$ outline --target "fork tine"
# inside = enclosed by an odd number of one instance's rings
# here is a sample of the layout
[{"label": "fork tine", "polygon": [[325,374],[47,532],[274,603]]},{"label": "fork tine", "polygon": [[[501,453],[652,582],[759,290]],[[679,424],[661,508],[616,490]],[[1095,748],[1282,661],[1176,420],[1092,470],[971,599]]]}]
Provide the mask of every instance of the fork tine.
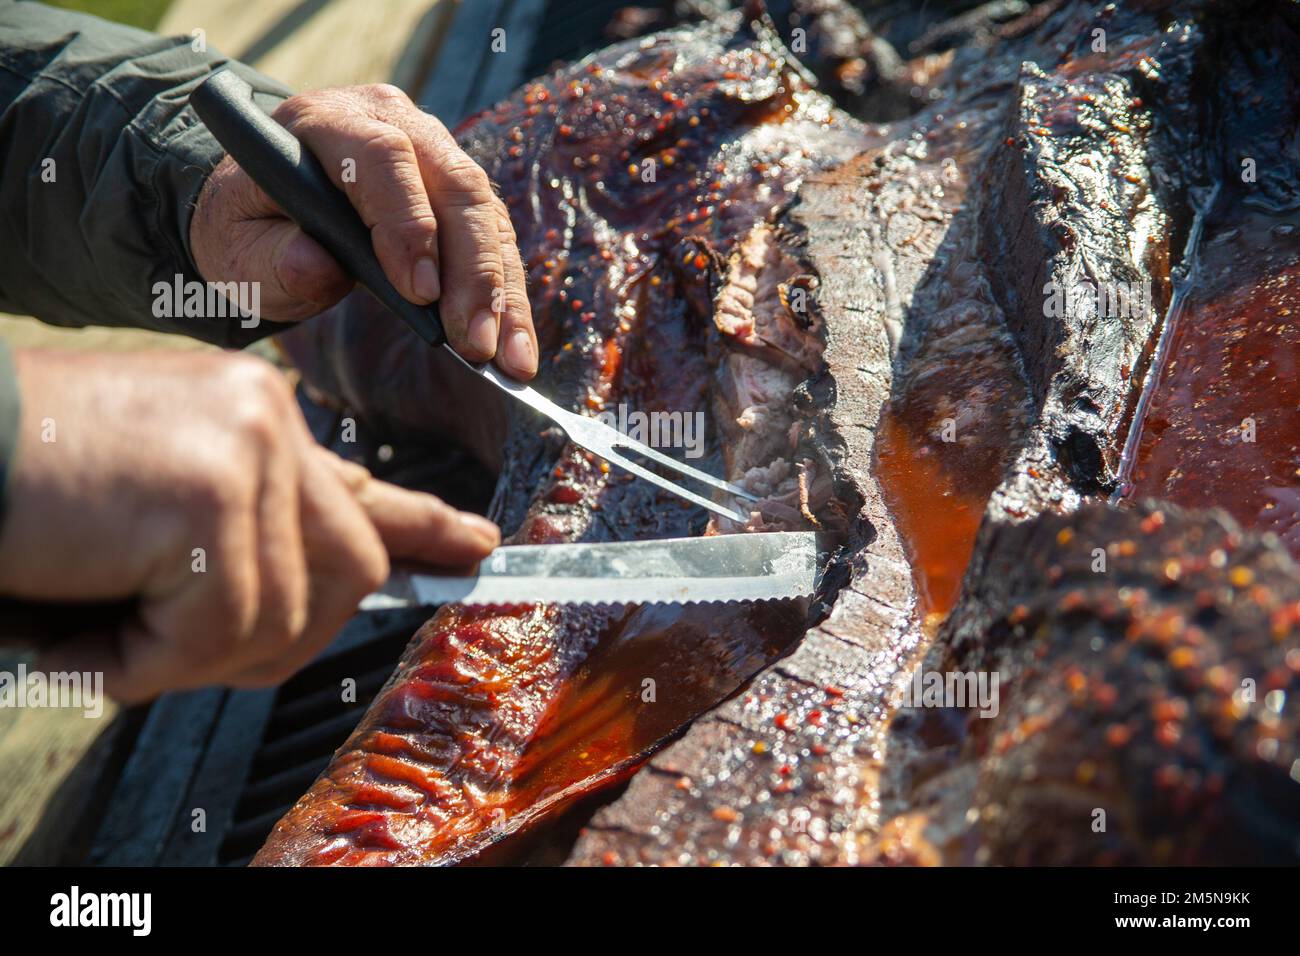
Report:
[{"label": "fork tine", "polygon": [[677,471],[708,486],[740,498],[757,501],[758,497],[744,489],[662,454],[642,443],[629,438],[616,429],[595,418],[584,416],[556,407],[551,412],[552,417],[565,431],[570,440],[582,447],[613,462],[647,480],[716,512],[734,518],[737,513],[724,510],[710,500],[688,492],[678,484],[668,481],[641,466],[634,466],[632,462],[614,452],[616,447],[641,454],[662,465]]},{"label": "fork tine", "polygon": [[702,496],[688,490],[668,480],[612,451],[597,452],[611,464],[621,468],[661,488],[731,520],[743,524],[748,520],[747,516],[741,514]]},{"label": "fork tine", "polygon": [[562,428],[571,441],[616,465],[672,493],[725,517],[743,524],[747,517],[688,490],[615,453],[613,447],[624,447],[713,488],[740,498],[757,501],[758,497],[744,489],[679,462],[623,435],[619,431],[596,419],[579,415],[557,405],[531,388],[504,376],[490,364],[471,364],[447,345],[446,349],[463,366],[529,406]]},{"label": "fork tine", "polygon": [[647,445],[629,438],[617,432],[618,437],[611,440],[613,446],[635,452],[663,466],[674,470],[717,490],[752,501],[758,501],[759,497],[736,485],[702,471],[661,453]]}]

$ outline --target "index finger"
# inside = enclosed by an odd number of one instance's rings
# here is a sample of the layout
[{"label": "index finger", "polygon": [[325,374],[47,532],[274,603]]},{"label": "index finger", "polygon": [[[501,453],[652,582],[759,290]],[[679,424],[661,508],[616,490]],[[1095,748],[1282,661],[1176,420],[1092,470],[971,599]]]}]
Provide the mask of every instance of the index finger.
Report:
[{"label": "index finger", "polygon": [[[508,344],[512,331],[523,330],[527,339],[535,342],[523,271],[505,207],[495,193],[486,173],[462,150],[441,122],[415,108],[405,131],[411,137],[434,212],[439,222],[439,245],[443,269],[442,312],[453,346],[460,350],[452,334],[489,326],[493,334],[492,350],[503,370],[515,377],[530,378],[536,371],[536,346],[518,358]],[[497,354],[496,343],[499,338],[504,348]]]},{"label": "index finger", "polygon": [[407,300],[424,305],[440,295],[437,278],[438,232],[413,145],[405,131],[381,119],[341,108],[329,109],[331,100],[323,98],[298,104],[291,99],[277,111],[277,117],[311,150],[336,187],[345,193],[371,234],[374,250],[390,282]]},{"label": "index finger", "polygon": [[373,478],[366,468],[343,459],[326,449],[314,448],[318,459],[337,474],[372,521],[392,558],[413,560],[446,567],[469,567],[489,554],[500,542],[500,530],[489,520],[473,513],[461,512],[432,495],[407,489]]}]

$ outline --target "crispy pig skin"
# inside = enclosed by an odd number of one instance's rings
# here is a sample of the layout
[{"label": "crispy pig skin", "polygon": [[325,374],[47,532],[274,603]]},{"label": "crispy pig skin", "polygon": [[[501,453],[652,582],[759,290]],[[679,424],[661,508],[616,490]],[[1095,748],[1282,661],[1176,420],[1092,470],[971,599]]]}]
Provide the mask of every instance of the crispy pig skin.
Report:
[{"label": "crispy pig skin", "polygon": [[911,819],[925,821],[916,848],[931,843],[944,862],[1035,865],[1295,863],[1300,856],[1300,806],[1295,768],[1300,752],[1300,574],[1276,539],[1247,533],[1222,512],[1187,512],[1165,503],[1145,501],[1125,511],[1094,503],[1068,516],[1047,515],[1021,525],[986,525],[972,563],[971,585],[943,629],[925,671],[1000,674],[997,714],[982,717],[976,709],[902,709],[895,723],[900,735],[920,741],[904,799]]},{"label": "crispy pig skin", "polygon": [[[763,496],[746,528],[832,527],[844,534],[818,620],[731,608],[445,610],[422,630],[356,734],[259,855],[258,863],[454,863],[603,785],[631,778],[627,791],[592,816],[567,858],[573,864],[1295,863],[1300,574],[1268,530],[1297,545],[1295,358],[1297,256],[1295,3],[1222,0],[1043,1],[1024,14],[918,32],[897,77],[915,116],[862,128],[829,107],[763,28],[730,18],[615,48],[536,85],[462,131],[465,143],[504,188],[529,271],[545,358],[541,386],[573,408],[702,409],[712,421],[707,463]],[[607,474],[522,415],[505,443],[457,433],[503,468],[493,512],[519,542],[699,533],[707,518]],[[351,305],[290,335],[307,381],[419,436],[442,401],[432,363]],[[900,706],[913,674],[999,673],[998,713]],[[1077,302],[1045,308],[1047,285],[1149,283],[1152,297],[1129,315],[1096,315]],[[1174,500],[1112,508],[1097,500],[1115,491]],[[638,702],[647,676],[670,706]],[[1242,180],[1242,155],[1256,159],[1258,179]],[[1169,330],[1167,365],[1156,362],[1157,344]]]},{"label": "crispy pig skin", "polygon": [[1215,83],[1202,82],[1200,124],[1189,120],[1178,143],[1193,159],[1190,172],[1198,178],[1187,183],[1188,206],[1200,216],[1199,236],[1190,246],[1178,286],[1180,298],[1165,331],[1164,360],[1143,415],[1125,492],[1135,497],[1160,497],[1188,507],[1222,507],[1245,526],[1273,532],[1300,558],[1300,145],[1300,63],[1293,54],[1300,44],[1300,11],[1292,4],[1264,4],[1215,38]]},{"label": "crispy pig skin", "polygon": [[[1006,709],[994,721],[1014,742],[1004,756],[932,736],[945,722],[892,719],[916,669],[953,667],[941,623],[956,601],[971,648],[992,637],[975,629],[973,593],[988,601],[1014,558],[1044,573],[1016,578],[1039,603],[1061,595],[1046,573],[1062,544],[1036,529],[1116,488],[1120,455],[1168,303],[1199,200],[1219,179],[1220,251],[1207,253],[1191,287],[1244,293],[1207,313],[1222,325],[1186,324],[1187,349],[1149,443],[1146,492],[1228,510],[1248,528],[1277,531],[1294,550],[1293,264],[1295,203],[1294,3],[1136,0],[1120,3],[1049,2],[993,31],[998,39],[908,61],[931,105],[909,121],[873,130],[877,142],[848,164],[807,179],[789,216],[802,227],[828,341],[818,395],[839,442],[838,468],[860,492],[862,508],[848,540],[847,578],[830,613],[787,654],[657,755],[618,800],[596,813],[568,858],[573,865],[765,865],[1049,861],[1215,861],[1284,859],[1297,846],[1288,716],[1252,705],[1231,745],[1208,739],[1199,716],[1181,725],[1204,749],[1173,753],[1174,771],[1161,769],[1149,740],[1116,761],[1095,743],[1108,724],[1085,704],[1021,749]],[[1254,622],[1275,623],[1255,610],[1224,608],[1213,628],[1185,619],[1200,660],[1273,675],[1296,664],[1296,633],[1284,627],[1297,574],[1272,545],[1243,531],[1245,569],[1268,577],[1284,623],[1271,644],[1237,637]],[[1099,605],[1127,593],[1115,573],[1094,584],[1080,617],[1053,625],[1065,646],[1038,646],[1053,666],[1016,669],[1015,701],[1051,699],[1066,671],[1089,660],[1068,635]],[[1076,305],[1044,309],[1047,283],[1151,283],[1150,306],[1128,315],[1094,315]],[[1187,696],[1180,667],[1139,666],[1142,656],[1129,656],[1113,675],[1125,701]],[[1281,842],[1270,850],[1257,831],[1232,844],[1250,814],[1202,785],[1211,767],[1237,779]],[[1099,790],[1110,819],[1110,835],[1093,839],[1069,775],[1109,759]],[[1180,514],[1169,547],[1199,557],[1197,536],[1223,519]],[[1136,580],[1164,573],[1154,557],[1131,555],[1122,572]],[[1242,417],[1268,424],[1270,438],[1242,446]],[[1240,183],[1242,150],[1258,157],[1259,185]],[[1115,533],[1145,518],[1107,513],[1102,526]],[[967,563],[999,534],[1000,561]],[[1021,786],[1015,775],[1038,767],[1052,780]],[[1077,828],[1066,840],[1031,816]],[[1284,736],[1275,751],[1266,734],[1276,715]],[[1154,792],[1184,770],[1178,796]],[[1172,812],[1164,830],[1141,802]],[[1184,832],[1191,848],[1184,856],[1169,848]],[[1187,594],[1156,594],[1173,611]],[[1265,85],[1259,102],[1244,94],[1253,82]],[[1133,531],[1138,548],[1165,546]],[[992,819],[1010,806],[1021,823]],[[1180,469],[1183,453],[1204,465]],[[1243,222],[1245,244],[1230,241]]]},{"label": "crispy pig skin", "polygon": [[[804,175],[850,155],[862,131],[814,90],[765,26],[736,16],[716,24],[617,46],[525,88],[460,131],[460,140],[503,189],[525,260],[543,360],[537,387],[561,404],[590,414],[627,409],[702,415],[711,420],[703,463],[762,494],[749,528],[808,528],[837,518],[824,468],[799,451],[800,413],[789,393],[820,364],[820,327],[813,308],[785,305],[804,269],[770,225]],[[777,656],[806,626],[805,607],[772,606],[444,608],[418,633],[361,723],[308,793],[278,822],[255,865],[440,864],[465,859],[586,792],[625,778],[653,748]],[[518,544],[665,537],[705,531],[705,513],[606,466],[524,411],[511,422],[493,513]],[[415,347],[388,324],[364,328],[365,306],[339,311],[286,345],[324,391],[355,379],[353,363]],[[350,344],[369,334],[356,354],[343,354],[322,335]],[[745,435],[721,453],[717,435]],[[724,289],[728,305],[715,316],[714,299]]]}]

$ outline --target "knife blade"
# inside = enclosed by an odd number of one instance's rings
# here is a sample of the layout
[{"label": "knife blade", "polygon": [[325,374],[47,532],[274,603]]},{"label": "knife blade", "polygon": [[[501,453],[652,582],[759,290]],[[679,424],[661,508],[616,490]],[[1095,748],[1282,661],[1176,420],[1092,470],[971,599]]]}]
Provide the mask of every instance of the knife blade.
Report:
[{"label": "knife blade", "polygon": [[695,603],[776,600],[811,596],[819,582],[825,550],[814,532],[770,532],[628,542],[502,546],[485,559],[473,577],[448,577],[403,567],[394,571],[383,589],[361,600],[361,610],[445,604],[488,605],[539,603],[571,604]]},{"label": "knife blade", "polygon": [[[382,589],[361,599],[358,610],[367,611],[458,603],[469,605],[552,604],[718,603],[793,599],[812,595],[820,582],[830,545],[814,532],[767,532],[629,542],[507,546],[496,549],[471,577],[442,576],[411,568],[396,568]],[[0,646],[44,647],[87,632],[114,632],[138,612],[136,599],[83,602],[40,602],[0,597]]]}]

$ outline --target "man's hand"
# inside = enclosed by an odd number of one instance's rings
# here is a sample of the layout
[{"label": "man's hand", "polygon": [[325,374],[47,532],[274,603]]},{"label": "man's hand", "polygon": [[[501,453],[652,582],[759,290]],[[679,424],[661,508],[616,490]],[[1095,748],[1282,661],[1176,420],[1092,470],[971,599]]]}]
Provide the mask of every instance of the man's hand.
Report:
[{"label": "man's hand", "polygon": [[162,691],[218,683],[247,687],[277,683],[312,658],[355,611],[359,599],[383,583],[390,556],[465,568],[486,555],[500,540],[496,527],[484,518],[458,512],[435,498],[378,481],[313,443],[286,382],[270,365],[252,357],[206,353],[90,354],[19,351],[13,356],[23,397],[23,419],[8,487],[9,503],[0,540],[0,593],[35,600],[102,600],[140,596],[140,616],[117,633],[88,634],[58,648],[41,665],[49,669],[103,671],[107,692],[126,701],[146,700]]},{"label": "man's hand", "polygon": [[[422,305],[437,300],[450,345],[466,358],[477,362],[495,358],[505,372],[526,380],[537,371],[537,347],[515,235],[506,210],[482,169],[462,151],[440,121],[420,110],[397,87],[378,85],[323,90],[292,97],[275,110],[274,116],[305,143],[337,186],[345,192],[371,231],[375,251],[391,283],[409,300]],[[191,245],[199,272],[208,282],[261,281],[262,317],[277,321],[295,321],[312,316],[341,299],[353,283],[327,252],[297,228],[229,156],[211,174],[202,191],[191,223]]]}]

